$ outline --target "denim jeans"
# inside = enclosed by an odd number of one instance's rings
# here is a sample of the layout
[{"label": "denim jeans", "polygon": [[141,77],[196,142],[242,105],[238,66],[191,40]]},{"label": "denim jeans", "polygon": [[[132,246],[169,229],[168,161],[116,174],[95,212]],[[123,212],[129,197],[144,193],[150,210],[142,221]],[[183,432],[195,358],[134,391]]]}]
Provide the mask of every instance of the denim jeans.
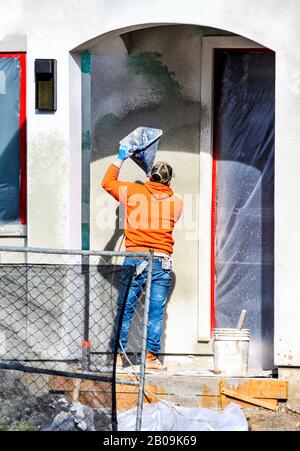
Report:
[{"label": "denim jeans", "polygon": [[[152,281],[150,298],[149,319],[146,350],[155,354],[159,354],[161,343],[161,337],[163,325],[164,310],[171,285],[171,270],[162,269],[162,261],[157,258],[153,258],[153,264]],[[126,350],[129,329],[131,325],[132,319],[136,308],[137,302],[142,290],[146,283],[147,275],[147,269],[140,274],[134,276],[130,286],[124,312],[120,335],[121,348],[119,344],[118,352],[122,353],[122,347]],[[124,265],[134,266],[137,267],[144,259],[127,257],[124,261]],[[119,288],[122,289],[122,283]]]}]

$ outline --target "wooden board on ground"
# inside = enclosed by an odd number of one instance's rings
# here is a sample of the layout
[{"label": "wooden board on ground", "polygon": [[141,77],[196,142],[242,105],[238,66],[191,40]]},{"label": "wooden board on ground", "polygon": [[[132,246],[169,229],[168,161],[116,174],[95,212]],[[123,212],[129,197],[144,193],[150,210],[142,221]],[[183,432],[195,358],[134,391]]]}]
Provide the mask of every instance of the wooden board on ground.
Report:
[{"label": "wooden board on ground", "polygon": [[[286,400],[288,396],[288,382],[271,379],[239,379],[229,378],[219,379],[195,378],[183,377],[169,378],[164,375],[162,377],[152,378],[145,386],[144,403],[154,403],[164,399],[177,404],[189,407],[203,407],[213,409],[221,409],[233,401],[237,403],[243,408],[256,406],[253,398],[265,402],[270,409],[277,410],[278,400]],[[59,377],[49,377],[49,390],[57,392],[65,392],[67,399],[71,402],[78,400],[95,408],[100,407],[111,407],[112,395],[110,383]],[[137,406],[138,386],[116,383],[117,409],[127,410]],[[134,375],[130,374],[117,375],[118,380],[137,381]],[[234,391],[234,397],[220,393],[220,381],[225,390]]]},{"label": "wooden board on ground", "polygon": [[248,395],[243,394],[242,392],[238,392],[234,390],[230,390],[221,388],[220,392],[221,402],[221,408],[224,409],[229,403],[234,402],[238,404],[243,408],[252,407],[263,407],[270,410],[277,411],[278,409],[278,401],[273,399],[269,400],[265,399],[255,398]]},{"label": "wooden board on ground", "polygon": [[[111,384],[106,382],[101,382],[86,380],[82,380],[74,378],[60,377],[52,376],[49,380],[49,390],[56,392],[65,392],[68,402],[80,402],[89,405],[94,408],[103,407],[111,407],[112,399]],[[136,407],[137,403],[139,386],[127,385],[117,382],[116,387],[117,409],[126,410]],[[159,395],[167,395],[167,391],[162,387],[158,387],[157,385],[146,385],[145,390],[144,403],[154,403],[159,401]],[[136,382],[136,378],[129,375],[118,376],[119,381],[120,380]]]},{"label": "wooden board on ground", "polygon": [[230,380],[224,380],[224,388],[237,391],[255,398],[267,399],[286,400],[288,397],[288,386],[286,381],[282,381],[271,379],[262,379],[258,380],[251,380],[237,386],[230,383]]},{"label": "wooden board on ground", "polygon": [[237,386],[238,387],[232,386],[226,380],[222,380],[219,385],[221,404],[221,409],[227,406],[230,402],[234,401],[244,408],[251,407],[263,407],[274,411],[278,411],[278,400],[286,400],[288,395],[288,388],[287,383],[283,381],[267,380],[251,380]]}]

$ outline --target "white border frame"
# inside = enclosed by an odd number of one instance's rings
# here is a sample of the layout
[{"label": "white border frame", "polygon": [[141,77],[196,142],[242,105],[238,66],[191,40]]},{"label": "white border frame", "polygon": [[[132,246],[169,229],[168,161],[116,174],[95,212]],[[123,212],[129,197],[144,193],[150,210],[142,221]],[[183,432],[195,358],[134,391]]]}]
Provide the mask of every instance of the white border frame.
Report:
[{"label": "white border frame", "polygon": [[211,338],[211,223],[212,201],[212,173],[213,151],[213,125],[214,103],[214,55],[215,49],[244,48],[263,48],[263,46],[245,38],[237,36],[220,36],[216,37],[202,37],[201,92],[201,117],[200,140],[200,155],[199,160],[200,164],[199,201],[199,250],[198,299],[198,327],[197,334],[198,342],[209,342]]},{"label": "white border frame", "polygon": [[71,52],[69,54],[69,138],[70,142],[69,163],[69,216],[68,247],[70,248],[81,249],[82,245],[82,111],[83,107],[82,92],[82,80],[81,57],[81,53]]},{"label": "white border frame", "polygon": [[8,224],[4,225],[0,225],[0,238],[4,237],[12,237],[10,236],[17,237],[27,237],[27,225],[15,224]]}]

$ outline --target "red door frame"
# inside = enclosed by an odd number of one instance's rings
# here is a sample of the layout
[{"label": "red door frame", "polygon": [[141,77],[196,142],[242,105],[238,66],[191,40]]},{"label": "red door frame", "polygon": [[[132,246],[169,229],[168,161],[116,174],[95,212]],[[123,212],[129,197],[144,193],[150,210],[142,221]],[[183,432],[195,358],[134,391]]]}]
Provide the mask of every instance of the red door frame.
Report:
[{"label": "red door frame", "polygon": [[4,53],[0,52],[0,58],[18,58],[20,63],[20,107],[19,130],[20,154],[20,220],[20,224],[24,225],[26,224],[27,200],[27,190],[26,186],[27,184],[26,180],[27,180],[26,174],[27,170],[26,157],[26,53],[21,52],[15,53]]},{"label": "red door frame", "polygon": [[218,66],[217,63],[216,53],[224,51],[233,52],[254,52],[256,53],[261,52],[266,53],[273,52],[272,50],[264,47],[258,48],[216,48],[214,57],[215,61],[214,68],[214,88],[215,86],[213,104],[213,141],[212,164],[212,195],[211,218],[211,335],[213,334],[213,330],[215,326],[215,279],[216,275],[215,266],[216,259],[215,252],[216,224],[217,216],[216,218],[217,174],[218,144],[217,123],[217,113],[220,100],[219,84],[216,90]]}]

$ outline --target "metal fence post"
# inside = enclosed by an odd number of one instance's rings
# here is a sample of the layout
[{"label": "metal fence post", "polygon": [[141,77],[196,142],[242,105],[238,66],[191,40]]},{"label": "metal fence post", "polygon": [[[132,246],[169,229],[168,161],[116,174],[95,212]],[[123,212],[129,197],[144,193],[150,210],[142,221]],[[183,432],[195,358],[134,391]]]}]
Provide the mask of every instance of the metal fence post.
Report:
[{"label": "metal fence post", "polygon": [[89,259],[89,255],[85,256],[82,256],[82,270],[84,278],[84,321],[82,351],[82,359],[81,363],[83,371],[90,371],[90,352],[91,348],[90,339],[90,317],[89,319],[90,313],[90,282]]},{"label": "metal fence post", "polygon": [[153,256],[154,252],[151,249],[150,256],[148,261],[146,286],[144,311],[143,322],[143,331],[142,338],[141,353],[140,374],[138,398],[137,410],[136,427],[136,431],[140,431],[142,424],[143,399],[144,395],[145,375],[146,355],[146,347],[148,327],[149,311],[150,304],[151,286],[152,278],[153,260]]}]

